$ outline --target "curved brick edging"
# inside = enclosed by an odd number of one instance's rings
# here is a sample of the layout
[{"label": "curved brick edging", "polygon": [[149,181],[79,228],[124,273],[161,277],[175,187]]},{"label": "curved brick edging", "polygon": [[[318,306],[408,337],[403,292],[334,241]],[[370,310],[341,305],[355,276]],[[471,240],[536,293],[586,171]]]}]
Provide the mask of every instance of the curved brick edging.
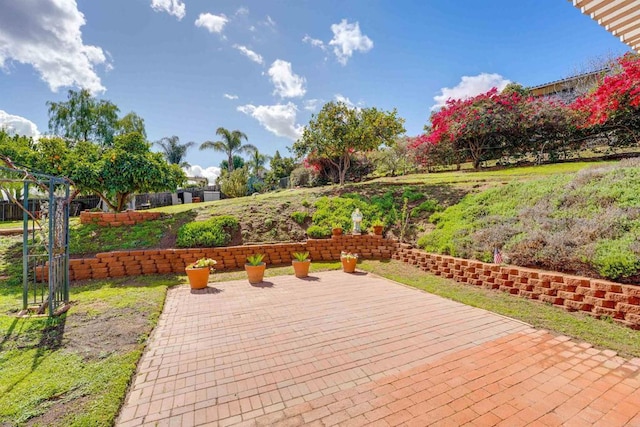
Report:
[{"label": "curved brick edging", "polygon": [[151,212],[129,211],[115,213],[83,211],[80,214],[80,220],[81,224],[86,224],[95,223],[101,226],[108,226],[117,227],[123,225],[134,225],[146,221],[159,219],[162,213],[156,212]]},{"label": "curved brick edging", "polygon": [[547,302],[570,311],[580,311],[596,317],[608,316],[621,323],[634,328],[640,328],[640,287],[612,282],[604,280],[514,266],[506,266],[428,253],[403,244],[398,244],[392,258],[418,267],[422,270],[461,282],[492,289],[497,289],[526,298]]}]

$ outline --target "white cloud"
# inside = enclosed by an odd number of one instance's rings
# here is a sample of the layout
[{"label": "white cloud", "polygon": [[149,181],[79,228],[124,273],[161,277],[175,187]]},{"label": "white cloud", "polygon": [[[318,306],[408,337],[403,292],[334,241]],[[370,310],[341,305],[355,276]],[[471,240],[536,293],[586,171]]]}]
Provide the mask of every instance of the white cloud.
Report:
[{"label": "white cloud", "polygon": [[268,15],[266,17],[265,25],[269,26],[270,27],[275,30],[275,29],[277,25],[275,21]]},{"label": "white cloud", "polygon": [[290,102],[286,104],[266,105],[255,106],[250,104],[237,107],[237,110],[254,118],[265,128],[269,131],[278,136],[285,137],[295,141],[302,135],[303,126],[296,124],[297,107]]},{"label": "white cloud", "polygon": [[53,92],[64,86],[76,86],[88,89],[92,94],[106,90],[95,71],[94,66],[108,62],[105,53],[100,47],[83,44],[81,28],[86,22],[75,1],[41,1],[3,1],[0,16],[0,67],[9,72],[8,63],[12,60],[33,66]]},{"label": "white cloud", "polygon": [[185,174],[189,177],[204,177],[208,179],[210,185],[214,184],[221,171],[219,167],[215,167],[213,166],[205,168],[199,165],[192,165],[187,168],[183,168]]},{"label": "white cloud", "polygon": [[363,53],[367,52],[373,48],[373,41],[368,37],[361,33],[358,21],[350,25],[345,18],[338,24],[332,24],[331,29],[334,36],[328,44],[334,46],[334,52],[341,64],[346,65],[349,59],[355,51],[359,51]]},{"label": "white cloud", "polygon": [[305,84],[306,80],[305,78],[295,74],[292,71],[291,63],[278,59],[272,63],[272,64],[268,71],[271,80],[275,87],[274,94],[276,94],[283,98],[299,97],[303,96],[306,92]]},{"label": "white cloud", "polygon": [[202,27],[206,29],[212,33],[220,33],[223,31],[224,27],[228,21],[228,18],[224,14],[218,15],[214,15],[210,13],[201,13],[195,23],[196,27]]},{"label": "white cloud", "polygon": [[348,97],[344,96],[341,94],[334,94],[336,95],[334,97],[336,101],[341,102],[347,105],[348,107],[353,108],[356,106]]},{"label": "white cloud", "polygon": [[310,35],[305,35],[303,39],[301,40],[305,43],[308,43],[314,47],[318,47],[324,51],[326,50],[326,47],[323,41],[319,39],[315,39],[309,36]]},{"label": "white cloud", "polygon": [[457,85],[452,88],[445,87],[441,88],[441,94],[434,97],[436,104],[430,109],[433,110],[443,107],[448,99],[465,99],[486,92],[495,87],[501,91],[510,81],[506,79],[499,74],[493,73],[482,73],[476,76],[462,76],[461,80]]},{"label": "white cloud", "polygon": [[237,100],[238,98],[238,96],[237,95],[229,94],[225,93],[224,95],[223,93],[224,98],[231,100]]},{"label": "white cloud", "polygon": [[186,10],[184,2],[180,0],[151,0],[151,8],[157,12],[165,12],[176,17],[180,21],[186,14]]},{"label": "white cloud", "polygon": [[12,115],[0,109],[0,129],[4,130],[11,135],[21,135],[33,137],[36,139],[40,136],[40,134],[35,123],[23,117],[15,115]]},{"label": "white cloud", "polygon": [[242,6],[236,10],[235,15],[248,15],[249,13],[249,9],[246,7]]},{"label": "white cloud", "polygon": [[254,62],[258,63],[259,64],[264,64],[263,57],[257,53],[247,48],[247,47],[235,44],[233,47],[238,50],[244,55]]},{"label": "white cloud", "polygon": [[321,100],[319,99],[309,99],[304,101],[303,100],[304,109],[308,111],[316,111]]}]

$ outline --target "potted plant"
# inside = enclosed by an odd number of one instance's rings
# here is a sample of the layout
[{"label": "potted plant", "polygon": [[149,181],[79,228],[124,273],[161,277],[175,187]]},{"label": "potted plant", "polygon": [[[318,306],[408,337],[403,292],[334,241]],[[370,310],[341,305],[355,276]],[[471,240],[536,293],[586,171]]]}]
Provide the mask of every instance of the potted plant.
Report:
[{"label": "potted plant", "polygon": [[187,265],[185,271],[189,279],[191,289],[202,289],[206,287],[209,279],[210,272],[214,271],[214,266],[218,263],[214,260],[209,258],[201,258],[194,262]]},{"label": "potted plant", "polygon": [[342,225],[338,223],[334,223],[332,226],[332,235],[334,236],[338,236],[342,235],[343,231]]},{"label": "potted plant", "polygon": [[372,222],[372,229],[375,235],[382,235],[385,223],[383,221],[379,219],[377,219]]},{"label": "potted plant", "polygon": [[309,270],[311,261],[309,257],[309,252],[294,252],[292,255],[294,259],[292,263],[294,270],[296,278],[303,278],[308,277]]},{"label": "potted plant", "polygon": [[352,273],[355,271],[358,255],[350,252],[342,251],[340,257],[342,264],[344,272],[348,273]]},{"label": "potted plant", "polygon": [[266,268],[266,263],[263,262],[264,254],[255,254],[247,257],[247,262],[245,265],[245,269],[247,273],[249,283],[253,284],[257,284],[262,282],[264,277],[264,273]]}]

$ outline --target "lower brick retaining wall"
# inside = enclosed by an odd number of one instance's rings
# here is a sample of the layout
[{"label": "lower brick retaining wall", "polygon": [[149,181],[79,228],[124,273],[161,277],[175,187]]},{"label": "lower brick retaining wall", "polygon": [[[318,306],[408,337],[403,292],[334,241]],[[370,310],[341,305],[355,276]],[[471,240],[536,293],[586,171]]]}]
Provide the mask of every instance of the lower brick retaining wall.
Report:
[{"label": "lower brick retaining wall", "polygon": [[547,302],[570,311],[580,311],[596,317],[608,316],[619,322],[631,327],[640,328],[640,286],[626,285],[603,280],[514,266],[504,266],[441,255],[431,254],[400,244],[394,252],[392,258],[414,265],[425,271],[461,282],[490,289],[496,289],[526,298]]},{"label": "lower brick retaining wall", "polygon": [[183,273],[186,265],[200,258],[206,257],[217,260],[216,269],[221,271],[242,268],[246,261],[247,256],[258,253],[264,253],[267,266],[290,264],[293,252],[309,252],[312,260],[323,261],[339,260],[341,250],[354,252],[366,259],[390,259],[396,243],[373,235],[364,235],[360,236],[338,236],[331,239],[310,239],[303,243],[289,243],[211,248],[122,251],[99,253],[94,258],[70,259],[70,280],[78,280],[160,273]]}]

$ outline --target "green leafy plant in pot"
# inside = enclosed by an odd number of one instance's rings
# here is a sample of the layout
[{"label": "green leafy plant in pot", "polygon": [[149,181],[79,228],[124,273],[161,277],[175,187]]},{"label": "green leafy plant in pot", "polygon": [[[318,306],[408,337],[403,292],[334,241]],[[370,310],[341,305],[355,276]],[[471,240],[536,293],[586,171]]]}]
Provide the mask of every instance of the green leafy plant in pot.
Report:
[{"label": "green leafy plant in pot", "polygon": [[266,268],[266,263],[262,262],[265,256],[264,254],[255,254],[247,257],[247,262],[245,265],[245,269],[247,273],[249,283],[253,284],[257,284],[262,282],[264,277],[264,273]]},{"label": "green leafy plant in pot", "polygon": [[292,255],[294,259],[292,261],[292,265],[294,269],[294,273],[297,278],[303,278],[308,277],[308,274],[310,266],[311,260],[309,257],[309,252],[294,252]]},{"label": "green leafy plant in pot", "polygon": [[372,222],[371,228],[375,235],[382,235],[384,228],[385,225],[383,221],[379,219],[377,219]]}]

